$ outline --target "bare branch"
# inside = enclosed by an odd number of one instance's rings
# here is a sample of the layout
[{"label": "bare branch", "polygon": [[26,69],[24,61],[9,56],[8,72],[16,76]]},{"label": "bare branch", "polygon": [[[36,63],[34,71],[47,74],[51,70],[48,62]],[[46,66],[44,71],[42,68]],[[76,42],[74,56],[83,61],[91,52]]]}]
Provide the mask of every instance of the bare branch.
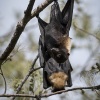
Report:
[{"label": "bare branch", "polygon": [[[40,96],[40,98],[43,98],[48,97],[53,95],[60,94],[66,92],[78,90],[84,90],[82,89],[86,90],[84,89],[88,90],[87,89],[95,90],[96,88],[96,90],[100,89],[100,85],[96,85],[98,86],[85,87],[79,87],[66,90],[59,91],[54,93],[43,95]],[[37,96],[25,94],[3,94],[1,95],[0,96],[1,97],[24,97],[37,98]]]},{"label": "bare branch", "polygon": [[25,27],[28,22],[39,13],[50,4],[53,0],[47,0],[42,4],[35,9],[31,15],[31,11],[34,4],[34,1],[36,0],[30,0],[29,4],[25,12],[25,14],[22,20],[19,22],[18,23],[16,27],[15,31],[12,38],[11,39],[10,43],[9,44],[5,50],[0,57],[0,67],[1,65],[2,64],[4,60],[8,59],[7,58],[14,48],[17,42]]},{"label": "bare branch", "polygon": [[48,95],[44,95],[41,97],[48,97],[53,95],[60,94],[66,92],[78,90],[89,89],[93,89],[91,90],[98,89],[96,90],[100,89],[100,85],[96,85],[98,86],[85,87],[79,87],[66,90],[59,91],[54,93],[52,93]]},{"label": "bare branch", "polygon": [[31,15],[31,13],[33,6],[35,2],[35,0],[30,0],[30,1],[27,8],[25,12],[24,12],[26,17],[30,15]]},{"label": "bare branch", "polygon": [[12,58],[18,53],[19,49],[19,46],[16,51],[15,50],[14,54],[9,55],[4,61],[1,65],[5,64],[7,61],[12,61]]},{"label": "bare branch", "polygon": [[48,6],[48,5],[54,1],[55,0],[46,0],[46,1],[35,9],[31,15],[31,18],[35,17],[35,16]]}]

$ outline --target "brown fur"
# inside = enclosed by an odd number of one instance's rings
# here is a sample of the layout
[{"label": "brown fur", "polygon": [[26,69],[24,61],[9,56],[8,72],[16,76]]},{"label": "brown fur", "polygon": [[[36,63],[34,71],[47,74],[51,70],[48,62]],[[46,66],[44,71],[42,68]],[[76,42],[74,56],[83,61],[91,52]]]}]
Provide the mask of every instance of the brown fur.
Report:
[{"label": "brown fur", "polygon": [[[65,35],[63,36],[59,39],[58,40],[60,45],[61,43],[61,46],[64,46],[67,50],[70,55],[71,45],[71,38],[69,36]],[[60,41],[59,42],[59,40],[60,40]]]},{"label": "brown fur", "polygon": [[68,76],[63,72],[56,72],[58,73],[54,73],[49,77],[51,84],[52,82],[52,86],[54,89],[58,89],[59,90],[63,88],[64,89],[67,79],[68,81]]}]

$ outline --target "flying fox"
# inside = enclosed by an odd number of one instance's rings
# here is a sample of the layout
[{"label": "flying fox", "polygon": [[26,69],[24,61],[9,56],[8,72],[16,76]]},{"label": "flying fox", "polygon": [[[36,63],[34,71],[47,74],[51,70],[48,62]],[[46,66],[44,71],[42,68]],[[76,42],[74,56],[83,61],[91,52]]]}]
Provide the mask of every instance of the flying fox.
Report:
[{"label": "flying fox", "polygon": [[39,15],[36,16],[38,20],[40,30],[41,34],[39,40],[39,47],[38,51],[39,55],[40,65],[43,69],[43,85],[44,89],[46,89],[52,86],[52,91],[55,92],[60,90],[64,90],[66,85],[67,86],[69,87],[72,86],[71,71],[73,70],[69,60],[70,51],[71,47],[71,38],[69,36],[69,31],[71,26],[73,11],[74,0],[68,0],[65,6],[61,12],[59,6],[59,5],[57,1],[58,0],[54,0],[54,4],[51,7],[50,21],[51,22],[47,23],[40,18]]}]

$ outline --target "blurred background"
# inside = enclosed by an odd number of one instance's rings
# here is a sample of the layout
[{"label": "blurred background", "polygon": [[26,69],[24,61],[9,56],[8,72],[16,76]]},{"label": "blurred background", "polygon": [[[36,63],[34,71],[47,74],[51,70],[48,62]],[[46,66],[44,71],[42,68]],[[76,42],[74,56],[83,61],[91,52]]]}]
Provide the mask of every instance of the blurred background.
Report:
[{"label": "blurred background", "polygon": [[[72,46],[70,58],[70,61],[73,68],[72,76],[73,84],[72,88],[75,87],[84,87],[88,86],[99,85],[100,83],[100,0],[75,0],[74,7],[74,9],[73,20],[70,32],[70,36],[72,39]],[[38,47],[38,42],[40,33],[37,20],[36,18],[33,18],[27,25],[25,29],[20,37],[16,46],[12,53],[9,56],[11,59],[2,65],[2,69],[7,82],[7,93],[15,93],[18,86],[28,72],[31,65],[38,52],[37,53]],[[17,24],[23,17],[24,16],[24,12],[27,7],[29,0],[0,0],[0,55],[2,54],[9,42],[13,34]],[[76,91],[73,91],[66,93],[45,98],[42,100],[100,100],[100,91],[94,90],[80,90]],[[43,93],[42,94],[50,93],[50,89],[44,90],[42,86],[42,69],[40,69],[32,74],[24,85],[20,93],[35,94]],[[47,22],[49,22],[50,12],[51,5],[50,5],[40,13],[40,17]],[[0,76],[0,94],[2,94],[4,90],[4,82],[2,76]],[[33,10],[39,5],[45,1],[46,0],[36,0],[36,1],[34,5]],[[60,5],[60,7],[62,10],[64,6],[67,1],[68,0],[58,0]],[[16,100],[32,100],[29,98],[16,98]],[[36,62],[35,68],[39,67],[39,61]],[[11,98],[0,98],[0,100],[8,100]]]}]

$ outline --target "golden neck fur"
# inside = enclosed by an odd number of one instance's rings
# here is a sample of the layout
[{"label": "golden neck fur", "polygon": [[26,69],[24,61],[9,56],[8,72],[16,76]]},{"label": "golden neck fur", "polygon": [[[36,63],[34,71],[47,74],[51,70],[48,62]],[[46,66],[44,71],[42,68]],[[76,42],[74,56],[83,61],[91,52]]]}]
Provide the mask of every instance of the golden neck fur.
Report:
[{"label": "golden neck fur", "polygon": [[65,47],[70,55],[71,45],[71,38],[69,36],[65,35],[63,36],[58,39],[59,43],[60,45],[61,43],[61,46]]}]

